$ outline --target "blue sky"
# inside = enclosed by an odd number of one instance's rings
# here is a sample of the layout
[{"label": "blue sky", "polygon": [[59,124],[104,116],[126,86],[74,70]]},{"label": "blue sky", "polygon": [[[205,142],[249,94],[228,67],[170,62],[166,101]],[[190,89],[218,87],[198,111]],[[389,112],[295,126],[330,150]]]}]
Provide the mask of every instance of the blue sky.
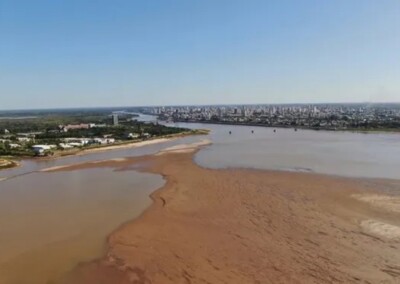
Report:
[{"label": "blue sky", "polygon": [[0,109],[64,107],[158,105],[242,103],[372,102],[400,101],[400,0],[336,0],[332,1],[312,0],[272,0],[192,0],[136,1],[38,0],[32,1],[0,0]]}]

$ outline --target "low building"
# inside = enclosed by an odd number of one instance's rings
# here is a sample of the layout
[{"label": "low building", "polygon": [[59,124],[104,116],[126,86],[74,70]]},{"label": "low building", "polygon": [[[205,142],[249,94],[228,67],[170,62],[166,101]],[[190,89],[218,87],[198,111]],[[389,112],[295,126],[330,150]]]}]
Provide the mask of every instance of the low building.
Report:
[{"label": "low building", "polygon": [[20,142],[25,142],[26,143],[32,141],[32,138],[28,137],[17,137],[16,139]]},{"label": "low building", "polygon": [[78,142],[72,142],[67,144],[73,147],[81,147],[84,145],[82,143]]},{"label": "low building", "polygon": [[76,124],[74,125],[59,125],[59,127],[60,131],[67,132],[70,130],[88,129],[90,129],[91,128],[93,124]]},{"label": "low building", "polygon": [[35,153],[35,154],[40,155],[44,154],[49,151],[50,151],[55,148],[57,148],[57,146],[55,145],[34,145],[33,144],[32,149]]},{"label": "low building", "polygon": [[21,145],[13,143],[10,143],[9,145],[11,149],[14,149],[22,147],[21,146]]},{"label": "low building", "polygon": [[43,132],[39,131],[35,132],[21,133],[17,133],[17,137],[25,137],[34,138],[38,135],[43,134]]},{"label": "low building", "polygon": [[67,143],[60,143],[59,146],[61,148],[64,150],[70,149],[75,147]]},{"label": "low building", "polygon": [[124,136],[125,138],[130,139],[136,139],[140,137],[141,136],[137,133],[126,133]]},{"label": "low building", "polygon": [[87,138],[65,138],[64,141],[65,142],[75,146],[83,146],[88,145],[91,141],[91,139]]},{"label": "low building", "polygon": [[93,141],[95,143],[103,145],[107,144],[111,144],[115,143],[115,139],[113,138],[94,138]]}]

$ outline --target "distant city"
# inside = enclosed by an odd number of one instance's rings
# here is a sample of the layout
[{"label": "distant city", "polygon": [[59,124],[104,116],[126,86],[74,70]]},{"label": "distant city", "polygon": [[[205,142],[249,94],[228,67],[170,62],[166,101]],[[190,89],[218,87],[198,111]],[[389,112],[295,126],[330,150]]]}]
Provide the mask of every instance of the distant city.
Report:
[{"label": "distant city", "polygon": [[143,108],[142,112],[155,115],[161,120],[177,122],[198,122],[207,123],[230,124],[260,125],[274,127],[287,127],[317,129],[332,130],[396,130],[400,129],[400,104],[312,104],[306,105],[294,104],[292,105],[252,105],[196,106],[181,106],[153,107]]}]

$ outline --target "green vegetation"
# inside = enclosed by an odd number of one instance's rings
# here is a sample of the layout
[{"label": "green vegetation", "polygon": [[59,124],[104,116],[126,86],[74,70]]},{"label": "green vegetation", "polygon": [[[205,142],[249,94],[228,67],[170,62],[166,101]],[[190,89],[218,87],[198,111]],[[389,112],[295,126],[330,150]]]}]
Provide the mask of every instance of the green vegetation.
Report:
[{"label": "green vegetation", "polygon": [[39,116],[23,119],[25,118],[19,119],[15,118],[11,119],[2,119],[0,116],[0,131],[6,129],[11,131],[14,133],[33,132],[54,130],[58,129],[58,125],[80,124],[84,123],[107,124],[112,124],[112,120],[108,113],[96,112],[78,112],[76,113],[47,113]]},{"label": "green vegetation", "polygon": [[76,152],[82,149],[101,147],[112,144],[121,144],[158,137],[163,137],[171,135],[176,135],[180,133],[188,133],[188,129],[172,127],[168,127],[154,123],[141,122],[136,120],[137,115],[130,113],[118,113],[118,124],[114,125],[110,111],[92,111],[72,111],[68,113],[63,112],[59,113],[47,113],[27,118],[0,118],[0,156],[36,156],[38,152],[33,150],[32,145],[48,145],[53,148],[41,151],[39,155],[52,155],[56,152],[59,154]]},{"label": "green vegetation", "polygon": [[7,140],[6,142],[0,142],[0,156],[20,156],[31,157],[35,156],[35,154],[32,150],[31,147],[32,147],[32,143],[26,143],[22,145],[18,148],[12,148],[11,149],[10,144]]}]

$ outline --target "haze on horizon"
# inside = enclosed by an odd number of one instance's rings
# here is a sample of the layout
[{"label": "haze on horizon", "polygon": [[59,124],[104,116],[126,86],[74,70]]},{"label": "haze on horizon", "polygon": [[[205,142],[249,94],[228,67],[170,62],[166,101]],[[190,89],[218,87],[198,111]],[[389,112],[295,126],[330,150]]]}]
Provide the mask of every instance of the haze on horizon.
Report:
[{"label": "haze on horizon", "polygon": [[0,109],[56,108],[104,106],[245,104],[264,103],[382,102],[400,102],[400,0],[349,0],[327,1],[308,0],[260,1],[218,0],[188,1],[184,0],[154,1],[90,1],[23,1],[5,0],[0,2]]}]

